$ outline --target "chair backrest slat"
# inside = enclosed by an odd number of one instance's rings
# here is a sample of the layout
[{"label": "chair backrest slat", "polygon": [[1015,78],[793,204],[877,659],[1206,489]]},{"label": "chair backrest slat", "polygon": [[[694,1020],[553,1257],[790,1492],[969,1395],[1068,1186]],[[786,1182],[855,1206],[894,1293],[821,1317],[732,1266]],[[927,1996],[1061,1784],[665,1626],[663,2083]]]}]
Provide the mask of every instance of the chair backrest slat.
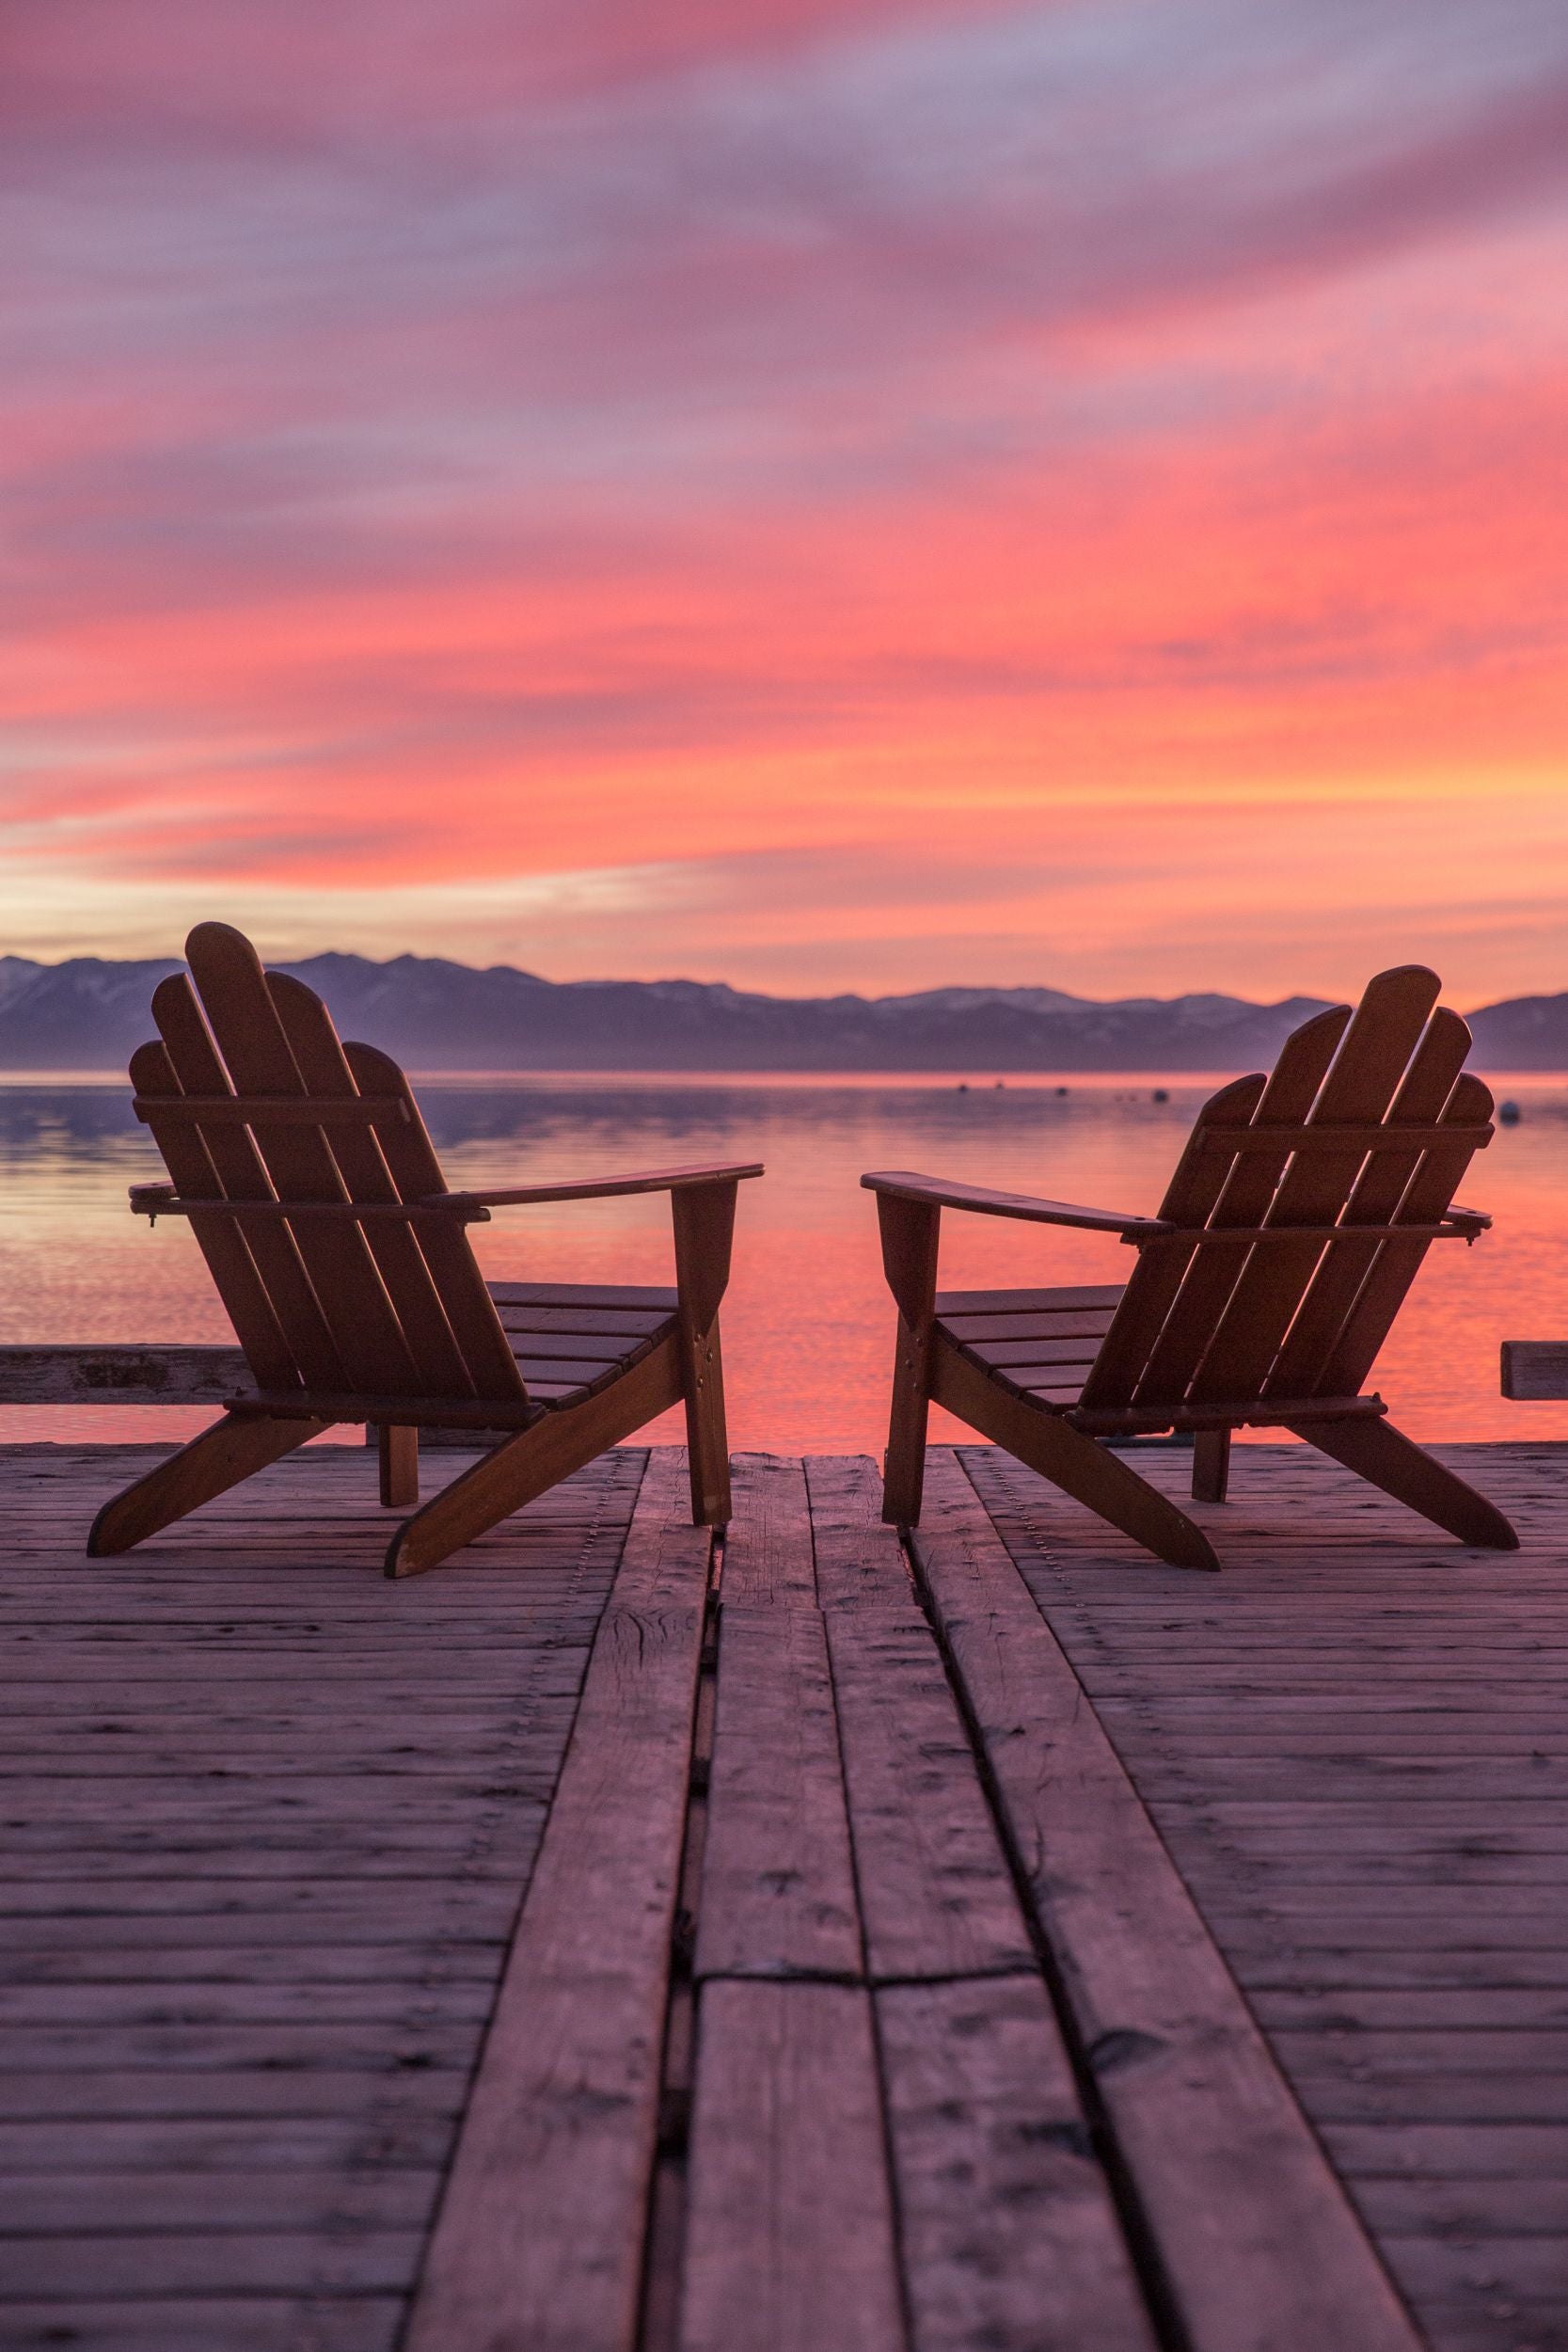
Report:
[{"label": "chair backrest slat", "polygon": [[[226,1216],[195,1215],[190,1224],[259,1386],[280,1390],[302,1386],[302,1375],[245,1234]],[[210,1158],[202,1135],[191,1123],[150,1114],[148,1124],[178,1191],[189,1198],[230,1198]],[[137,1048],[131,1057],[131,1076],[139,1097],[180,1099],[180,1084],[166,1046],[159,1040]],[[292,1249],[287,1234],[272,1236]]]},{"label": "chair backrest slat", "polygon": [[[1315,1385],[1313,1393],[1356,1393],[1366,1380],[1426,1253],[1426,1242],[1384,1241]],[[1449,1147],[1439,1144],[1429,1147],[1409,1184],[1393,1219],[1396,1224],[1427,1225],[1449,1207],[1477,1148],[1470,1133]],[[1494,1100],[1481,1078],[1464,1072],[1455,1084],[1444,1122],[1468,1130],[1490,1118]]]},{"label": "chair backrest slat", "polygon": [[1233,1157],[1223,1180],[1200,1246],[1195,1248],[1180,1291],[1131,1401],[1145,1406],[1182,1403],[1248,1258],[1251,1239],[1224,1240],[1226,1228],[1253,1229],[1263,1221],[1289,1157],[1291,1131],[1303,1123],[1352,1016],[1348,1007],[1330,1008],[1297,1029],[1286,1041],[1260,1097],[1251,1123],[1254,1130],[1281,1130],[1278,1151],[1249,1150]]},{"label": "chair backrest slat", "polygon": [[[1380,1149],[1367,1159],[1352,1187],[1341,1222],[1346,1228],[1385,1225],[1392,1221],[1421,1165],[1426,1144],[1443,1134],[1439,1125],[1471,1044],[1470,1031],[1458,1015],[1440,1006],[1433,1011],[1388,1113],[1385,1137],[1393,1143],[1402,1129],[1414,1129],[1420,1138],[1405,1149]],[[1265,1395],[1300,1397],[1317,1389],[1324,1366],[1378,1254],[1378,1241],[1353,1238],[1331,1242],[1321,1259],[1299,1309],[1262,1388]],[[1457,1174],[1434,1214],[1446,1210],[1457,1182]]]},{"label": "chair backrest slat", "polygon": [[[417,1237],[408,1226],[370,1219],[360,1228],[398,1320],[423,1394],[462,1399],[477,1392]],[[358,1089],[325,1005],[307,985],[288,975],[271,972],[265,974],[268,993],[308,1093],[316,1103],[357,1096]],[[351,1200],[357,1204],[392,1204],[402,1199],[373,1131],[335,1122],[328,1129],[332,1152]]]},{"label": "chair backrest slat", "polygon": [[[342,1391],[352,1384],[309,1276],[291,1232],[256,1228],[245,1236],[250,1254],[297,1368],[296,1380],[320,1391]],[[152,1012],[182,1093],[206,1097],[233,1091],[187,974],[181,972],[166,978],[153,993]],[[218,1124],[194,1131],[181,1122],[177,1133],[198,1143],[214,1176],[216,1196],[238,1200],[271,1200],[277,1196],[252,1138],[245,1128]],[[175,1136],[158,1138],[175,1182],[182,1182],[169,1152]],[[219,1287],[232,1317],[235,1300]],[[262,1386],[260,1364],[252,1364]]]},{"label": "chair backrest slat", "polygon": [[[420,1391],[416,1367],[361,1230],[347,1218],[340,1230],[300,1221],[294,1238],[354,1391],[386,1395],[417,1394]],[[192,931],[186,946],[187,960],[212,1031],[238,1094],[304,1096],[307,1092],[268,991],[261,964],[248,940],[226,925],[204,923]],[[279,1200],[347,1202],[350,1196],[324,1130],[257,1120],[248,1128]]]},{"label": "chair backrest slat", "polygon": [[[1440,981],[1425,967],[1410,966],[1379,975],[1367,987],[1306,1123],[1383,1121],[1438,996]],[[1194,1404],[1258,1395],[1325,1249],[1319,1238],[1256,1248],[1242,1272],[1192,1384]],[[1366,1155],[1353,1147],[1294,1159],[1279,1184],[1263,1221],[1273,1228],[1334,1224],[1342,1214]]]},{"label": "chair backrest slat", "polygon": [[[511,1346],[465,1232],[458,1226],[434,1223],[420,1229],[418,1239],[477,1397],[489,1401],[526,1399],[527,1391]],[[362,1094],[401,1094],[407,1117],[381,1133],[381,1147],[389,1173],[403,1200],[418,1200],[446,1191],[445,1177],[405,1075],[390,1057],[372,1046],[347,1041],[341,1050]]]},{"label": "chair backrest slat", "polygon": [[1255,1114],[1267,1081],[1259,1073],[1234,1081],[1208,1102],[1179,1162],[1158,1215],[1194,1232],[1160,1252],[1141,1255],[1120,1297],[1084,1389],[1081,1403],[1099,1408],[1129,1401],[1154,1348],[1198,1243],[1198,1236],[1217,1200],[1231,1164],[1203,1143],[1204,1130],[1245,1129]]}]

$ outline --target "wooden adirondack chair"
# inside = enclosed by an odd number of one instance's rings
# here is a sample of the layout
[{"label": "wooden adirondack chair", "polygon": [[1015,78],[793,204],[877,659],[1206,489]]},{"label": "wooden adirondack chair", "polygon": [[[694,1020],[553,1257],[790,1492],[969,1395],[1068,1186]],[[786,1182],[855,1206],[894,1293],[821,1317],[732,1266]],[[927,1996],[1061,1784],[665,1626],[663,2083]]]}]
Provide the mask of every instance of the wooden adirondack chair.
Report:
[{"label": "wooden adirondack chair", "polygon": [[[222,1420],[104,1506],[90,1534],[89,1554],[119,1553],[337,1422],[364,1422],[379,1429],[382,1503],[402,1508],[417,1503],[420,1428],[513,1432],[399,1527],[386,1556],[388,1576],[427,1568],[684,1398],[695,1522],[723,1523],[731,1504],[717,1311],[727,1282],[737,1182],[763,1173],[758,1164],[688,1168],[474,1193],[450,1192],[404,1073],[374,1047],[340,1041],[325,1004],[297,979],[263,969],[250,943],[226,925],[202,924],[186,942],[190,971],[161,982],[151,1007],[160,1037],[131,1058],[136,1109],[162,1151],[173,1183],[132,1188],[135,1212],[188,1216],[255,1377],[255,1392],[229,1403]],[[659,1191],[672,1196],[676,1281],[673,1288],[485,1284],[464,1229],[499,1207]]]},{"label": "wooden adirondack chair", "polygon": [[[1220,1565],[1200,1529],[1101,1438],[1193,1431],[1195,1500],[1225,1500],[1231,1431],[1245,1425],[1282,1425],[1469,1544],[1513,1549],[1516,1534],[1497,1509],[1389,1423],[1382,1398],[1360,1391],[1432,1241],[1475,1237],[1491,1220],[1452,1201],[1474,1151],[1491,1140],[1492,1097],[1464,1066],[1471,1037],[1459,1016],[1436,1006],[1437,977],[1414,965],[1377,976],[1355,1010],[1336,1007],[1308,1021],[1287,1041],[1273,1075],[1241,1077],[1206,1103],[1155,1217],[1098,1211],[901,1172],[869,1172],[861,1181],[878,1195],[884,1268],[900,1313],[883,1507],[887,1521],[913,1525],[920,1517],[927,1406],[934,1400],[1169,1563],[1211,1569]],[[939,1225],[943,1206],[1119,1235],[1139,1256],[1126,1285],[965,1293],[937,1291]]]}]

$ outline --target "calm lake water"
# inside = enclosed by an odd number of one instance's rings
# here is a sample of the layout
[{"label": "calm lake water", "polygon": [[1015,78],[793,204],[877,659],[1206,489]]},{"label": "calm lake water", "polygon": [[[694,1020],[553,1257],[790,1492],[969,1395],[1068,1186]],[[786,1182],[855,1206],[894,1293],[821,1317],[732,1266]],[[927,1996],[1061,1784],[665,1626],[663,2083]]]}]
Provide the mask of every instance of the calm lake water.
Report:
[{"label": "calm lake water", "polygon": [[[571,1077],[423,1080],[420,1101],[453,1185],[477,1186],[686,1163],[762,1158],[768,1175],[741,1188],[734,1276],[723,1320],[732,1441],[738,1449],[881,1451],[894,1319],[880,1276],[874,1200],[857,1185],[863,1168],[898,1166],[1117,1209],[1152,1211],[1196,1111],[1219,1079],[1049,1078],[1006,1081],[911,1077]],[[188,1231],[176,1219],[150,1229],[125,1207],[126,1185],[165,1173],[118,1078],[112,1082],[0,1082],[0,1341],[174,1341],[231,1339]],[[1380,1363],[1376,1380],[1402,1427],[1423,1439],[1568,1437],[1568,1405],[1513,1406],[1498,1396],[1499,1341],[1568,1335],[1568,1077],[1495,1079],[1523,1113],[1476,1162],[1462,1197],[1494,1214],[1497,1228],[1472,1249],[1448,1243],[1433,1248]],[[668,1203],[636,1199],[503,1212],[471,1232],[493,1279],[669,1280]],[[943,1279],[955,1286],[1124,1279],[1132,1254],[1111,1239],[952,1215],[944,1219]],[[0,1438],[177,1438],[211,1418],[191,1410],[0,1409]]]}]

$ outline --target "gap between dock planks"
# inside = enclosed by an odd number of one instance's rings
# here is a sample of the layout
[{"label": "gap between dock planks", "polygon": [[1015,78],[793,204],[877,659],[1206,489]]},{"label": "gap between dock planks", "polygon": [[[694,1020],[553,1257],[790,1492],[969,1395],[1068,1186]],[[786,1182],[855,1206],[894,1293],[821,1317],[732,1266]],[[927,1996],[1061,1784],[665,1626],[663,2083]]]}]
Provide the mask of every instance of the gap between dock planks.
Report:
[{"label": "gap between dock planks", "polygon": [[1282,2076],[1066,1657],[1031,1597],[958,1458],[935,1449],[928,1459],[923,1524],[911,1535],[917,1569],[986,1757],[1009,1839],[1168,2296],[1188,2343],[1201,2352],[1273,2352],[1281,2346],[1354,2345],[1356,2352],[1418,2352],[1420,2341]]},{"label": "gap between dock planks", "polygon": [[484,2046],[405,2339],[408,2352],[613,2352],[635,2342],[698,1672],[711,1560],[710,1531],[690,1526],[683,1454],[659,1448],[650,1455],[614,1590],[594,1644],[569,1748]]}]

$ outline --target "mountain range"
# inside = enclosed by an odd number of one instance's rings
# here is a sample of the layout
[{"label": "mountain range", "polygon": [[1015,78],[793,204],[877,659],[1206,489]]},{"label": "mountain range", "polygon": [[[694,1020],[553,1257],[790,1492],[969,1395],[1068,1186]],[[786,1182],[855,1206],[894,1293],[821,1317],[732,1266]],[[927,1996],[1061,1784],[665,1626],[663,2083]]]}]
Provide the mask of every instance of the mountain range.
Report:
[{"label": "mountain range", "polygon": [[[369,1039],[418,1071],[510,1070],[1221,1072],[1269,1065],[1284,1037],[1325,1002],[1303,995],[1265,1006],[1217,993],[1098,1002],[1046,988],[940,988],[898,996],[783,998],[688,980],[552,982],[505,965],[481,969],[406,954],[381,964],[355,955],[324,954],[286,967],[325,995],[342,1035]],[[0,956],[0,1070],[55,1072],[116,1070],[152,1030],[148,1009],[152,989],[178,962],[80,958],[55,964]],[[1568,993],[1503,1001],[1470,1013],[1479,1066],[1497,1070],[1568,1070]]]}]

